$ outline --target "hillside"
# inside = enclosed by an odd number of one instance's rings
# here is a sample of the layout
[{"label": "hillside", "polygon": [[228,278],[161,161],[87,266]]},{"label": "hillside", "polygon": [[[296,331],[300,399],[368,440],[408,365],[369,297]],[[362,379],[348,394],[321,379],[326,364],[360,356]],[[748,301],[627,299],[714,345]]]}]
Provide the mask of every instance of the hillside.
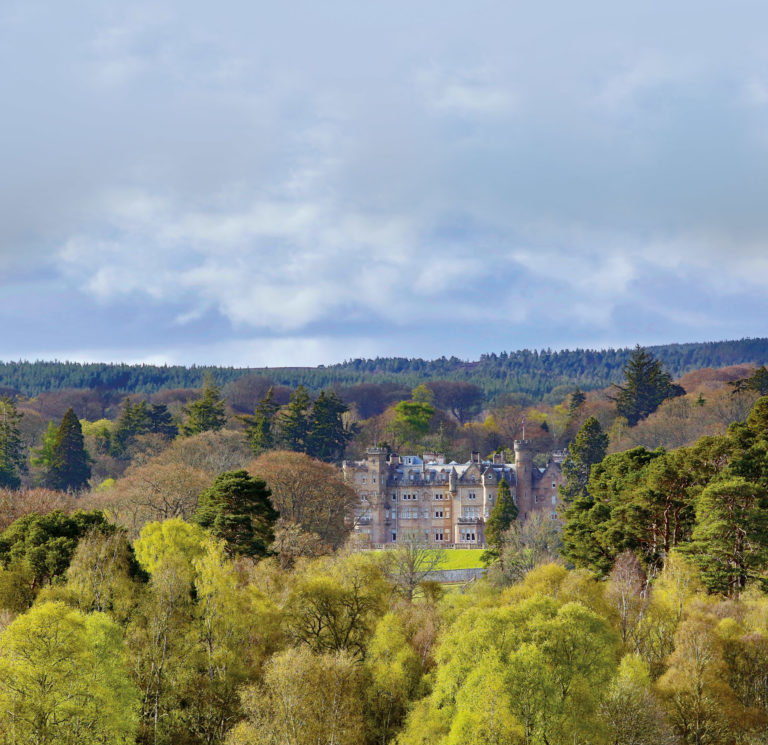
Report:
[{"label": "hillside", "polygon": [[[248,374],[265,375],[276,384],[295,387],[301,383],[314,392],[332,386],[391,382],[413,387],[426,380],[435,379],[469,381],[482,387],[488,400],[502,393],[523,393],[539,401],[553,392],[561,397],[576,385],[586,390],[600,388],[621,380],[623,367],[632,350],[622,348],[599,350],[525,350],[488,354],[475,361],[463,361],[454,357],[431,360],[399,358],[356,359],[329,366],[280,368],[245,368],[202,366],[168,366],[38,361],[0,362],[0,390],[34,397],[41,392],[70,388],[131,393],[150,393],[165,389],[199,387],[206,373],[212,373],[219,384],[225,384]],[[700,368],[768,362],[768,337],[742,340],[662,345],[648,348],[675,378]]]}]

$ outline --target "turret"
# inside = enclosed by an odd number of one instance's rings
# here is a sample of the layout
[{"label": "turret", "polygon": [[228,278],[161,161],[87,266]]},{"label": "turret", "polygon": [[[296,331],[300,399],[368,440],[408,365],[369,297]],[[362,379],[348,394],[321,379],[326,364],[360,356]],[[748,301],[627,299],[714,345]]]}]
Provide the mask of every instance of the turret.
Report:
[{"label": "turret", "polygon": [[516,482],[516,500],[520,517],[524,520],[532,510],[533,472],[533,451],[529,440],[514,440]]}]

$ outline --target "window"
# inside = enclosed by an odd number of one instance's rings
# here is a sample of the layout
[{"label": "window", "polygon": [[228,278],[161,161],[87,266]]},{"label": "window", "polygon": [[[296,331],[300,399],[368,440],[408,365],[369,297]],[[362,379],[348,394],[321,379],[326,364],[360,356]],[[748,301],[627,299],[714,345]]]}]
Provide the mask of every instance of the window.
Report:
[{"label": "window", "polygon": [[474,500],[475,498],[476,500],[476,494],[474,491],[470,491],[468,494],[468,499]]},{"label": "window", "polygon": [[435,541],[444,541],[444,535],[443,531],[435,531]]},{"label": "window", "polygon": [[417,501],[418,499],[418,494],[413,494],[412,497],[413,500]]},{"label": "window", "polygon": [[538,503],[538,495],[534,495],[534,503]]},{"label": "window", "polygon": [[434,499],[437,500],[443,500],[443,494],[441,493],[435,493],[434,495]]},{"label": "window", "polygon": [[393,542],[397,540],[397,534],[394,532],[392,532],[392,540]]},{"label": "window", "polygon": [[443,518],[443,510],[441,509],[436,509],[434,513],[434,517],[437,518]]},{"label": "window", "polygon": [[556,487],[556,482],[552,482],[552,488],[555,489]]},{"label": "window", "polygon": [[374,474],[372,477],[372,483],[376,483],[376,477]]},{"label": "window", "polygon": [[488,501],[491,502],[492,502],[494,497],[493,493],[489,493],[488,496]]},{"label": "window", "polygon": [[364,483],[366,483],[366,477],[364,474],[361,478],[361,482]]},{"label": "window", "polygon": [[460,542],[473,542],[476,540],[475,535],[475,530],[462,529],[460,533]]},{"label": "window", "polygon": [[393,492],[391,497],[393,502],[397,500],[397,494]]},{"label": "window", "polygon": [[444,511],[445,515],[443,515],[447,518],[450,518],[450,507],[446,507]]},{"label": "window", "polygon": [[557,501],[557,495],[555,495],[553,494],[551,499],[553,505],[556,505]]}]

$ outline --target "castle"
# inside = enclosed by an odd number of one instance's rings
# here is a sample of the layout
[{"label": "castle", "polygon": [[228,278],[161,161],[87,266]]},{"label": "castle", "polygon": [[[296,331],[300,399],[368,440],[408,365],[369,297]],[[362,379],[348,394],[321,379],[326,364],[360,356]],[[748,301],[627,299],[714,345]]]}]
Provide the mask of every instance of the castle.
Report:
[{"label": "castle", "polygon": [[479,452],[473,452],[469,461],[462,464],[454,462],[446,463],[444,455],[433,452],[424,453],[422,458],[416,455],[397,456],[378,448],[368,448],[365,461],[343,461],[344,479],[354,486],[360,496],[361,502],[355,521],[355,532],[367,536],[372,545],[386,545],[408,540],[423,541],[439,545],[484,546],[484,522],[493,508],[500,481],[506,479],[518,509],[519,519],[524,520],[534,512],[542,512],[553,519],[557,518],[558,486],[562,481],[560,464],[553,460],[543,469],[533,464],[533,452],[527,439],[514,442],[514,463],[505,463],[503,454],[494,454],[492,460],[481,460]]}]

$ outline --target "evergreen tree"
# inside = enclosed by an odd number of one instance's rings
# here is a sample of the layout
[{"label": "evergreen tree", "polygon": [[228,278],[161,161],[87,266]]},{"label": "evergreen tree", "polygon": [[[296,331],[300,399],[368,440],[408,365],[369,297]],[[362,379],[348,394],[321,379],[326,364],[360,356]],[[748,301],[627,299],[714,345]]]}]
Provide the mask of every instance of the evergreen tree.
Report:
[{"label": "evergreen tree", "polygon": [[608,436],[603,431],[596,417],[589,417],[578,431],[574,439],[568,446],[568,454],[562,466],[562,473],[565,481],[559,488],[560,495],[564,502],[569,503],[585,493],[592,466],[602,461],[606,454],[608,445]]},{"label": "evergreen tree", "polygon": [[307,455],[328,462],[339,460],[342,456],[347,445],[355,433],[344,426],[343,415],[349,409],[335,393],[322,391],[314,403],[312,408],[308,440]]},{"label": "evergreen tree", "polygon": [[231,553],[254,557],[265,556],[274,538],[273,529],[279,515],[270,502],[271,493],[263,480],[251,476],[244,470],[224,472],[218,476],[211,487],[202,492],[193,521],[211,532],[215,537],[225,540]]},{"label": "evergreen tree", "polygon": [[51,461],[46,479],[49,486],[55,489],[64,490],[78,490],[86,487],[91,475],[89,457],[85,449],[81,425],[71,406],[65,414],[56,434],[56,438],[53,444]]},{"label": "evergreen tree", "polygon": [[647,417],[656,410],[666,398],[682,395],[686,392],[680,386],[673,383],[670,374],[663,369],[660,361],[656,359],[643,348],[638,345],[623,369],[625,380],[624,385],[613,384],[617,394],[612,398],[616,403],[618,414],[626,418],[630,426]]},{"label": "evergreen tree", "polygon": [[237,417],[245,423],[245,435],[254,453],[258,455],[272,449],[275,445],[275,418],[279,408],[274,397],[274,389],[270,386],[265,397],[261,399],[255,408],[253,415],[242,415]]},{"label": "evergreen tree", "polygon": [[291,396],[289,405],[280,413],[278,418],[280,434],[280,443],[285,449],[307,453],[309,430],[310,432],[310,416],[311,400],[309,394],[303,385],[299,385]]},{"label": "evergreen tree", "polygon": [[506,480],[502,477],[498,488],[496,502],[486,522],[484,532],[487,549],[482,558],[487,562],[493,561],[501,557],[504,543],[504,535],[518,517],[518,509],[512,496],[510,488]]},{"label": "evergreen tree", "polygon": [[21,485],[20,474],[27,471],[26,454],[26,447],[20,433],[19,423],[23,414],[19,414],[14,403],[9,397],[5,396],[0,399],[0,487],[17,488]]},{"label": "evergreen tree", "polygon": [[586,395],[577,387],[570,395],[568,407],[569,413],[569,417],[573,419],[581,405],[586,401]]},{"label": "evergreen tree", "polygon": [[768,558],[768,499],[764,490],[740,477],[717,480],[703,490],[697,501],[696,520],[691,542],[685,548],[693,561],[700,567],[702,579],[711,592],[736,597],[744,590],[749,580],[756,579],[764,581],[764,573]]},{"label": "evergreen tree", "polygon": [[167,439],[174,439],[178,434],[178,428],[173,419],[166,405],[162,404],[151,404],[147,410],[148,424],[148,432],[158,434]]},{"label": "evergreen tree", "polygon": [[211,375],[206,375],[204,382],[201,398],[190,404],[186,411],[188,418],[183,428],[183,433],[188,436],[208,431],[220,431],[226,423],[225,402],[221,394],[221,388],[216,385]]}]

